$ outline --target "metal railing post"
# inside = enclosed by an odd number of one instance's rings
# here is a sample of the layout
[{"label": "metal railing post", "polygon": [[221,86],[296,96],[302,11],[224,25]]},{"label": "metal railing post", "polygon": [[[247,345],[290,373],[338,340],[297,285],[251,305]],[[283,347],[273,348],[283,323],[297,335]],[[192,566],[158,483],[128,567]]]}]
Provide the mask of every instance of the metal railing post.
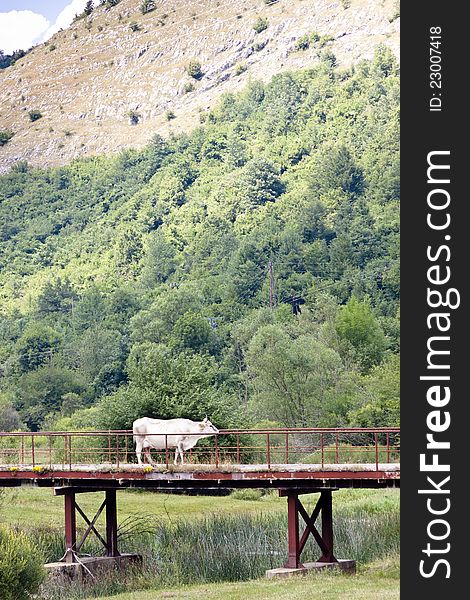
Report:
[{"label": "metal railing post", "polygon": [[271,434],[267,433],[267,465],[269,469],[271,465],[271,461],[270,442],[270,435]]},{"label": "metal railing post", "polygon": [[322,431],[320,434],[321,453],[321,463],[322,469],[324,466],[324,435]]},{"label": "metal railing post", "polygon": [[379,470],[378,465],[379,465],[378,448],[378,435],[376,431],[374,435],[375,439],[375,453],[376,471],[378,471]]}]

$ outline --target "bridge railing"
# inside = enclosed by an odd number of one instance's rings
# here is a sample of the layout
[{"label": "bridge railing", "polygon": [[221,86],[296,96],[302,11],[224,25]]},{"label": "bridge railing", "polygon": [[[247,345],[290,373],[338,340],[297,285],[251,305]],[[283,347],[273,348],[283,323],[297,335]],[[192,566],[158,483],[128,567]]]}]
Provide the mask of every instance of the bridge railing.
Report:
[{"label": "bridge railing", "polygon": [[[305,464],[333,465],[346,464],[372,464],[379,471],[379,465],[399,462],[400,446],[400,430],[396,428],[279,428],[275,429],[239,430],[222,430],[216,435],[199,440],[194,447],[183,454],[185,463],[213,467],[260,464],[269,468],[278,465]],[[132,432],[128,430],[111,430],[107,431],[57,432],[0,432],[0,468],[15,470],[20,468],[72,470],[81,466],[103,466],[123,468],[137,462]],[[179,434],[161,433],[162,447],[158,450],[151,449],[151,457],[154,462],[168,467],[173,464],[175,454],[174,437]],[[185,434],[188,438],[201,434]]]}]

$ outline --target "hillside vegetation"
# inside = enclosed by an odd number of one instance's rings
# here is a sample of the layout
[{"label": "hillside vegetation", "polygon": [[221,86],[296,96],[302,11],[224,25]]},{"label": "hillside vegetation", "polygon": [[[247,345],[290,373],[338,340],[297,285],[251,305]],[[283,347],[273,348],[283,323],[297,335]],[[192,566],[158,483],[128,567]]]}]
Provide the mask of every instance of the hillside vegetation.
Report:
[{"label": "hillside vegetation", "polygon": [[2,315],[0,326],[0,428],[123,428],[139,416],[210,418],[219,427],[248,425],[269,420],[284,425],[384,425],[398,422],[398,195],[398,73],[393,54],[382,45],[373,59],[346,70],[337,69],[333,52],[324,48],[319,65],[312,69],[278,74],[269,83],[251,82],[240,94],[226,94],[217,106],[203,115],[203,124],[192,132],[163,139],[157,134],[145,149],[124,151],[116,156],[75,160],[68,166],[36,170],[21,162],[0,179],[0,276]]},{"label": "hillside vegetation", "polygon": [[332,50],[343,67],[373,56],[374,47],[383,42],[398,56],[399,30],[398,0],[239,0],[235,2],[222,0],[96,0],[94,9],[80,15],[70,27],[57,33],[48,41],[35,47],[24,56],[0,57],[0,68],[13,60],[14,64],[0,70],[0,173],[22,160],[39,167],[69,163],[72,158],[115,152],[125,148],[146,146],[155,132],[167,137],[172,132],[192,131],[198,125],[200,112],[209,109],[223,93],[242,90],[253,78],[267,82],[279,72],[304,68],[318,63],[323,49]]}]

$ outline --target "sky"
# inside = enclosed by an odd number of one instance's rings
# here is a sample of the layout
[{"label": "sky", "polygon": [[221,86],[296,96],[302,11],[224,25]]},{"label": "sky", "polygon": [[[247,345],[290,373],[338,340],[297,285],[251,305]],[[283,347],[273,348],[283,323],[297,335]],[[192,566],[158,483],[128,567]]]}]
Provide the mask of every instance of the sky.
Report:
[{"label": "sky", "polygon": [[82,12],[87,0],[0,0],[0,49],[7,54],[19,49],[26,50],[35,44],[45,41],[61,28],[65,28],[71,23],[74,16]]}]

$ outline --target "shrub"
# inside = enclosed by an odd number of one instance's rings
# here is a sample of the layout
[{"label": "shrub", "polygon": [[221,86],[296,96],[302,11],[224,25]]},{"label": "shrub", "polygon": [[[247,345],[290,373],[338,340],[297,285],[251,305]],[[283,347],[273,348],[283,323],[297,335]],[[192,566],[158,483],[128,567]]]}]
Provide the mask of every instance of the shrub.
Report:
[{"label": "shrub", "polygon": [[309,35],[308,34],[304,34],[304,35],[297,39],[295,46],[295,50],[299,51],[301,50],[305,50],[309,48],[311,39]]},{"label": "shrub", "polygon": [[325,46],[328,42],[333,41],[334,41],[335,38],[333,36],[329,35],[325,35],[321,36],[318,42],[320,47],[321,48]]},{"label": "shrub", "polygon": [[186,71],[189,76],[193,78],[198,80],[202,78],[203,74],[201,65],[199,61],[195,59],[194,59],[190,61],[186,67]]},{"label": "shrub", "polygon": [[165,117],[167,121],[168,121],[172,120],[176,118],[175,113],[171,110],[167,110],[165,113]]},{"label": "shrub", "polygon": [[259,489],[238,489],[240,490],[235,490],[230,494],[232,498],[240,500],[253,501],[257,501],[261,499],[262,495],[262,491]]},{"label": "shrub", "polygon": [[141,30],[140,25],[136,22],[131,22],[129,26],[131,30],[131,31],[136,32]]},{"label": "shrub", "polygon": [[394,4],[394,11],[392,15],[389,19],[389,22],[393,22],[394,21],[398,18],[400,17],[400,4],[399,0],[396,0]]},{"label": "shrub", "polygon": [[140,9],[142,14],[146,14],[150,12],[155,10],[156,8],[155,0],[143,0]]},{"label": "shrub", "polygon": [[127,114],[128,117],[131,125],[137,125],[139,122],[141,118],[141,116],[138,112],[134,110],[130,110]]},{"label": "shrub", "polygon": [[54,45],[52,45],[49,47],[49,51],[54,51],[56,49],[56,45],[52,44]]},{"label": "shrub", "polygon": [[238,63],[235,68],[235,75],[239,75],[246,71],[248,67],[247,66],[245,63]]},{"label": "shrub", "polygon": [[253,29],[254,29],[256,33],[260,33],[265,30],[266,30],[268,26],[268,22],[267,18],[259,17],[253,25]]},{"label": "shrub", "polygon": [[41,112],[37,110],[32,110],[28,112],[31,123],[32,122],[39,120],[43,116]]},{"label": "shrub", "polygon": [[267,41],[263,41],[265,42],[258,42],[253,44],[252,49],[254,52],[258,52],[264,49],[264,48],[267,44]]},{"label": "shrub", "polygon": [[187,82],[183,87],[183,93],[185,94],[190,92],[194,90],[195,88],[194,84],[191,82]]},{"label": "shrub", "polygon": [[327,50],[322,52],[318,55],[321,61],[325,64],[332,68],[336,66],[337,62],[336,57],[333,52]]},{"label": "shrub", "polygon": [[42,562],[42,558],[34,544],[24,533],[11,530],[1,526],[0,531],[0,597],[4,600],[28,600],[32,594],[37,592],[46,575]]},{"label": "shrub", "polygon": [[2,130],[4,131],[0,131],[0,147],[6,144],[13,137],[14,133],[10,130]]},{"label": "shrub", "polygon": [[25,173],[29,171],[29,165],[27,161],[22,160],[15,162],[11,168],[11,171],[15,173]]},{"label": "shrub", "polygon": [[106,5],[109,8],[111,8],[119,4],[121,0],[102,0],[102,4]]}]

